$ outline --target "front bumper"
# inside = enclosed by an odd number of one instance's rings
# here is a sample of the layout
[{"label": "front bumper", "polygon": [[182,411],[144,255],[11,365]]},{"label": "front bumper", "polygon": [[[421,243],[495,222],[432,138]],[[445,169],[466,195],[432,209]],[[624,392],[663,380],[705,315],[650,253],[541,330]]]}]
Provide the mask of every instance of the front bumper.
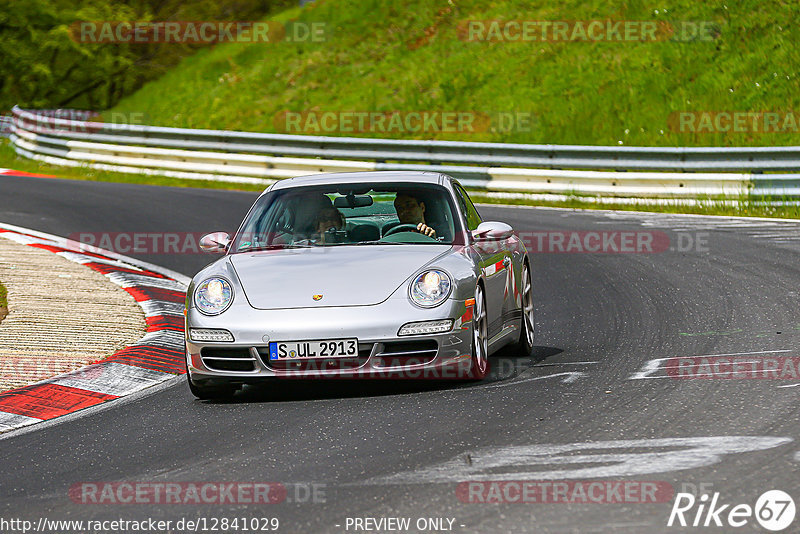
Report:
[{"label": "front bumper", "polygon": [[[471,364],[472,308],[463,301],[450,300],[433,309],[416,308],[405,299],[391,299],[373,306],[330,307],[272,310],[259,310],[243,306],[234,306],[219,316],[209,317],[192,308],[187,311],[187,367],[192,381],[198,384],[229,383],[257,383],[270,378],[360,378],[417,379],[468,379]],[[345,338],[358,338],[359,354],[353,358],[324,358],[270,361],[268,345],[273,341],[300,341]],[[454,318],[453,328],[446,333],[405,336],[397,336],[399,329],[406,323]],[[188,338],[190,328],[221,328],[233,333],[234,342],[195,343]]]}]

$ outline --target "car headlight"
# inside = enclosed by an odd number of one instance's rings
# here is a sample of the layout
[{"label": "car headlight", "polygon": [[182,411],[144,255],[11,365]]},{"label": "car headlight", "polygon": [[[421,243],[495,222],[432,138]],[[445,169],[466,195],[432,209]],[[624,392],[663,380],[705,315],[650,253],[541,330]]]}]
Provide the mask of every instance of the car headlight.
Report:
[{"label": "car headlight", "polygon": [[227,309],[231,303],[233,298],[233,290],[231,285],[227,280],[217,277],[213,277],[205,280],[196,287],[194,299],[195,304],[199,311],[207,315],[216,315],[221,313]]},{"label": "car headlight", "polygon": [[443,303],[449,295],[451,287],[451,281],[449,276],[443,271],[436,269],[422,272],[410,285],[410,297],[413,303],[421,307],[428,308],[437,306]]}]

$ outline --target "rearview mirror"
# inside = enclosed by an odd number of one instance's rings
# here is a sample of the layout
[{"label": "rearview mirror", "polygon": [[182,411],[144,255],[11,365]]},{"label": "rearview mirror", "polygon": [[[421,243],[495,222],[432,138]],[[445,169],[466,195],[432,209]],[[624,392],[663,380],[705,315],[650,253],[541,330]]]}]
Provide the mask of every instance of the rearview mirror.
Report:
[{"label": "rearview mirror", "polygon": [[486,222],[482,222],[472,233],[474,239],[479,241],[494,240],[503,240],[513,236],[513,228],[505,223],[488,221]]},{"label": "rearview mirror", "polygon": [[357,195],[349,194],[346,196],[342,196],[334,198],[334,207],[339,208],[351,208],[367,207],[373,205],[373,198],[368,195]]},{"label": "rearview mirror", "polygon": [[228,233],[222,232],[215,232],[204,235],[200,240],[200,247],[202,251],[209,253],[222,253],[226,251],[228,246],[230,243],[230,237]]}]

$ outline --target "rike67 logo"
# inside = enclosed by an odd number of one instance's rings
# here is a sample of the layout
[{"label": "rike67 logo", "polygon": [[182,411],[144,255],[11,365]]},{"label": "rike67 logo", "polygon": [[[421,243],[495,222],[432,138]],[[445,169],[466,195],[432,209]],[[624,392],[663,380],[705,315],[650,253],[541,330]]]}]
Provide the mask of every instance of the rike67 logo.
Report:
[{"label": "rike67 logo", "polygon": [[668,526],[718,527],[727,526],[738,528],[747,524],[754,518],[762,528],[772,531],[780,531],[785,529],[794,521],[796,511],[794,500],[786,492],[779,490],[771,490],[762,494],[757,500],[753,508],[748,504],[732,505],[728,503],[724,504],[719,502],[720,492],[715,492],[710,501],[708,494],[702,494],[698,500],[692,493],[677,493],[667,525]]}]

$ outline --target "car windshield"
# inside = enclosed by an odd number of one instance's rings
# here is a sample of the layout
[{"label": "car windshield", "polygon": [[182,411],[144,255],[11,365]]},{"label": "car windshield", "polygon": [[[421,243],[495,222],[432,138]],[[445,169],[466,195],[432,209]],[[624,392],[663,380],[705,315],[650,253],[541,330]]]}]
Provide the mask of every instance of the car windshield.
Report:
[{"label": "car windshield", "polygon": [[231,250],[235,252],[286,248],[394,244],[452,244],[456,235],[456,221],[454,208],[446,189],[440,186],[399,184],[333,184],[325,186],[287,188],[268,193],[258,200],[243,224]]}]

